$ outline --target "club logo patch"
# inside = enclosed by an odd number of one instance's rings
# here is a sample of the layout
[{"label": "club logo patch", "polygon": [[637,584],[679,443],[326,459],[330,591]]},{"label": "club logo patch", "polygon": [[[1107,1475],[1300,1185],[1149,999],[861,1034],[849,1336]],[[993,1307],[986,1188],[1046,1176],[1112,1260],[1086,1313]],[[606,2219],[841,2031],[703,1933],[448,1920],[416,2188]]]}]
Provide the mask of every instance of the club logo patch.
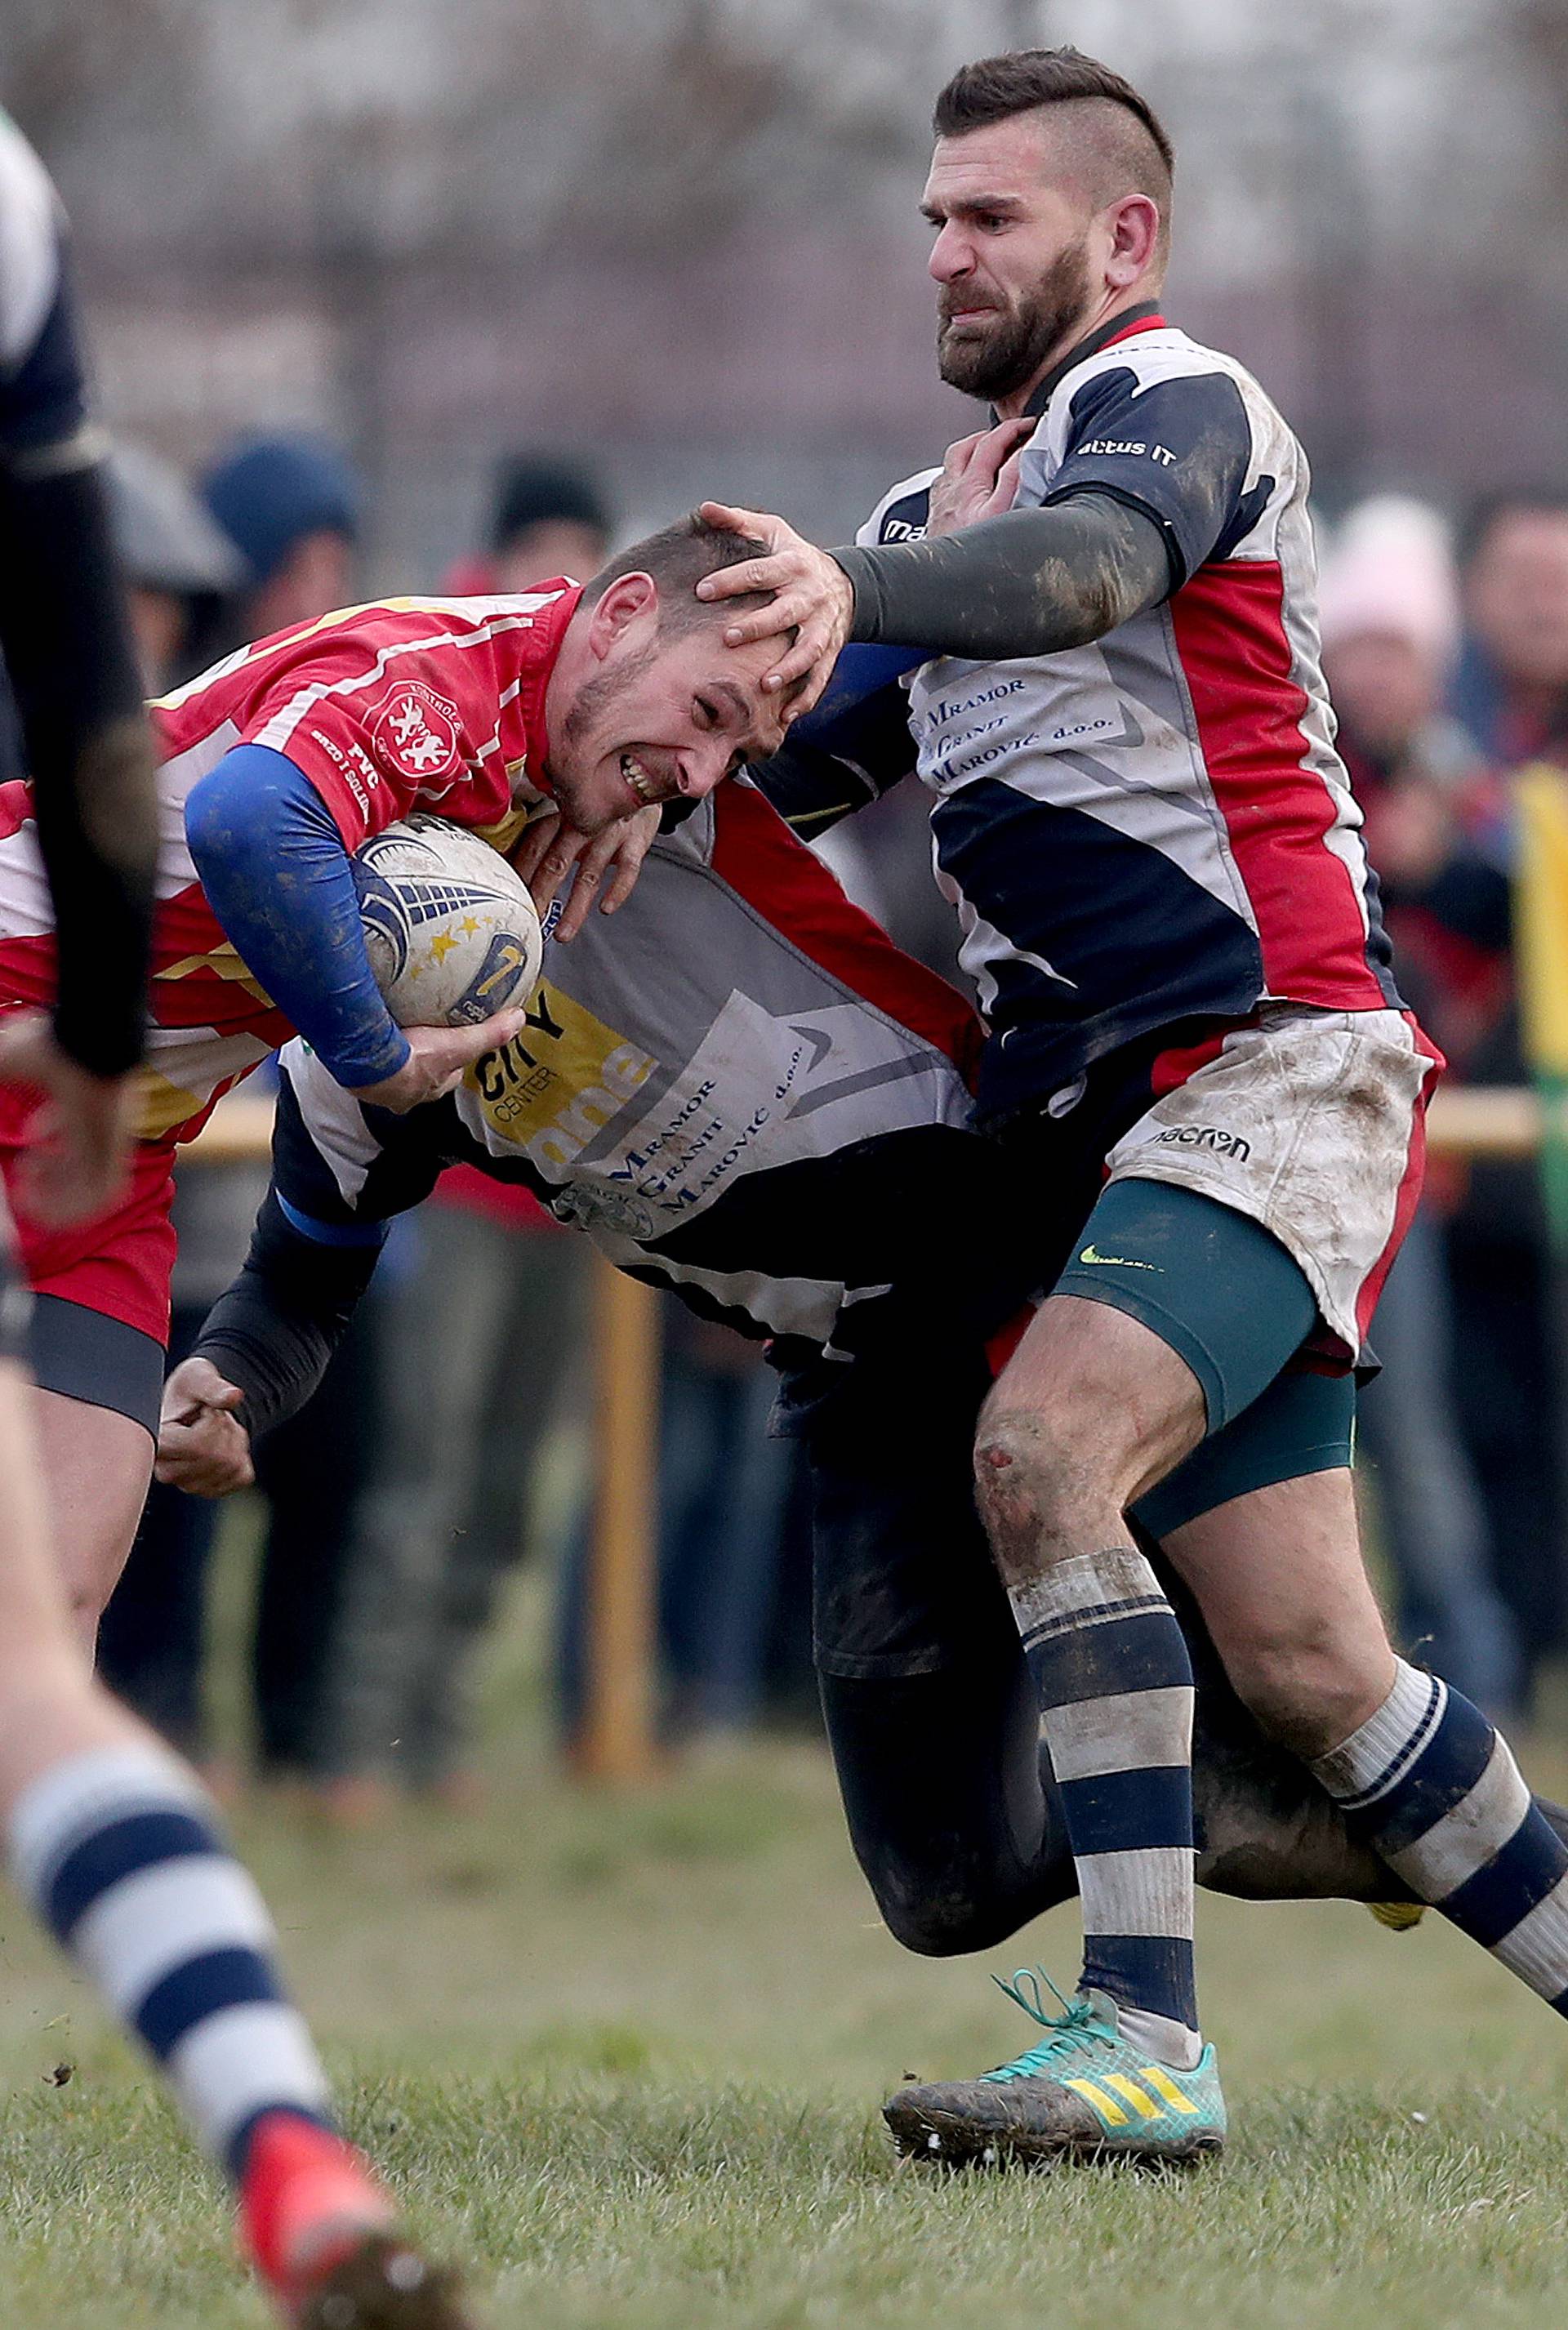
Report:
[{"label": "club logo patch", "polygon": [[461,764],[457,706],[420,681],[402,681],[392,687],[373,715],[370,726],[371,743],[387,767],[425,783],[453,774]]}]

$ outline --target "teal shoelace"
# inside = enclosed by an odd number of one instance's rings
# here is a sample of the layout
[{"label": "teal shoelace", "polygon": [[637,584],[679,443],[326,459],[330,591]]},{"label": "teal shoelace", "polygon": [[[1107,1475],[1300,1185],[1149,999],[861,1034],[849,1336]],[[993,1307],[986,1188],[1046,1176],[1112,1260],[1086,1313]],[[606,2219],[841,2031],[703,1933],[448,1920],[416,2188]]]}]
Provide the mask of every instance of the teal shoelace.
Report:
[{"label": "teal shoelace", "polygon": [[[1011,2061],[982,2075],[986,2082],[998,2083],[1053,2072],[1064,2055],[1090,2051],[1110,2042],[1110,2035],[1094,2007],[1086,1998],[1067,1999],[1042,1969],[1017,1969],[1011,1978],[992,1977],[1003,1993],[1051,2035]],[[1051,2014],[1044,2004],[1043,1984],[1063,2012],[1058,2015]]]}]

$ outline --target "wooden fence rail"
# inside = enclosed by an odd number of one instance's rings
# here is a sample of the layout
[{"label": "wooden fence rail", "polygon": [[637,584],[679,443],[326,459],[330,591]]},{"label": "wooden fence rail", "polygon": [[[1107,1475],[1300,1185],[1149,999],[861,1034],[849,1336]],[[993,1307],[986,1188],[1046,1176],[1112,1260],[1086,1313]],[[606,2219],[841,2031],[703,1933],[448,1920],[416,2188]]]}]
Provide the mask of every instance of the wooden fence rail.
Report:
[{"label": "wooden fence rail", "polygon": [[[592,1778],[622,1784],[647,1778],[657,1766],[653,1724],[656,1570],[658,1325],[656,1293],[595,1256],[592,1318],[595,1410],[593,1523],[589,1587],[588,1668],[581,1767]],[[1539,1148],[1546,1125],[1542,1102],[1532,1089],[1455,1087],[1439,1090],[1428,1118],[1432,1153],[1464,1158],[1528,1158]],[[270,1100],[239,1092],[225,1099],[181,1161],[197,1166],[262,1160],[268,1152],[272,1113]],[[1568,1110],[1559,1129],[1568,1138]]]}]

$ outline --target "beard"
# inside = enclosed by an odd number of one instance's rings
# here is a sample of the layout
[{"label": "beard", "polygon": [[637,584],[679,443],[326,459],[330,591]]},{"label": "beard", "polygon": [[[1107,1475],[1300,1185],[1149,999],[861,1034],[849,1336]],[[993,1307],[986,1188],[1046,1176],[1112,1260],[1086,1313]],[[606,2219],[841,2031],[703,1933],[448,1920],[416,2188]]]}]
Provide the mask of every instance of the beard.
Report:
[{"label": "beard", "polygon": [[620,702],[656,661],[659,649],[656,639],[627,656],[609,670],[602,670],[584,681],[562,721],[559,744],[553,751],[551,777],[555,799],[566,815],[580,811],[595,819],[594,827],[581,826],[584,830],[601,829],[606,820],[582,795],[583,781],[593,774],[599,760],[612,748],[602,741],[604,731]]},{"label": "beard", "polygon": [[962,303],[964,292],[944,289],[939,305],[938,355],[940,378],[964,393],[993,403],[1024,389],[1041,373],[1052,353],[1066,342],[1090,305],[1086,239],[1061,251],[1034,291],[1012,308],[996,308],[989,327],[981,334],[950,335],[951,308]]}]

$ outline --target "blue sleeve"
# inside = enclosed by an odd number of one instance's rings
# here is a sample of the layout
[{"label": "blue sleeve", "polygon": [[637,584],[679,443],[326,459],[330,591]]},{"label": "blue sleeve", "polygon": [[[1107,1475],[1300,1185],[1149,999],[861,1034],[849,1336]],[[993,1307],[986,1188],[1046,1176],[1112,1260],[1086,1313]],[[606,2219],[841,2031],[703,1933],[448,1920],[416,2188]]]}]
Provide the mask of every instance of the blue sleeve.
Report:
[{"label": "blue sleeve", "polygon": [[1033,479],[1031,452],[1022,458],[1020,501],[1050,504],[1085,488],[1110,493],[1155,521],[1165,541],[1176,588],[1249,527],[1237,522],[1261,507],[1274,481],[1261,481],[1251,496],[1244,491],[1252,451],[1252,428],[1240,391],[1232,377],[1220,372],[1161,379],[1143,386],[1131,365],[1095,375],[1071,401],[1068,439],[1061,464],[1048,481]]},{"label": "blue sleeve", "polygon": [[917,756],[909,719],[909,699],[899,681],[928,658],[923,652],[903,648],[850,643],[841,650],[827,689],[816,706],[790,726],[786,744],[770,762],[753,765],[748,772],[791,829],[806,838],[826,831],[843,817],[875,800],[913,769]]},{"label": "blue sleeve", "polygon": [[411,1055],[407,1038],[393,1020],[376,985],[365,945],[351,862],[332,816],[310,781],[285,754],[249,743],[237,746],[193,790],[184,810],[187,839],[199,878],[213,912],[250,972],[344,1086],[356,1090],[395,1075]]},{"label": "blue sleeve", "polygon": [[872,706],[904,706],[899,723],[908,733],[907,701],[896,686],[929,658],[922,651],[893,646],[851,642],[840,650],[827,687],[815,707],[791,725],[790,734],[828,751],[837,750],[859,716]]}]

